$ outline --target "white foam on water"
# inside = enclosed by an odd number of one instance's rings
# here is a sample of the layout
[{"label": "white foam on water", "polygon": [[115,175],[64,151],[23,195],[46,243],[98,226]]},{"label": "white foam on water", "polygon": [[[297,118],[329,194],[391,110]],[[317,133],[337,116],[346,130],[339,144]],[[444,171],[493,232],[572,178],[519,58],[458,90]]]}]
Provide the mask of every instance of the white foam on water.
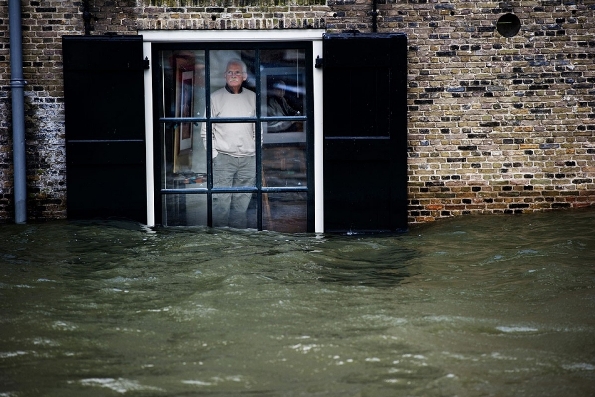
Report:
[{"label": "white foam on water", "polygon": [[115,378],[89,378],[87,379],[83,379],[78,382],[85,386],[95,386],[107,388],[121,394],[125,393],[129,391],[141,391],[145,390],[162,391],[162,389],[154,387],[141,385],[137,381],[121,378],[113,379]]},{"label": "white foam on water", "polygon": [[448,323],[463,322],[469,322],[471,323],[475,321],[473,318],[466,317],[460,316],[438,315],[433,315],[429,316],[426,316],[423,318],[429,321],[440,323],[444,322]]},{"label": "white foam on water", "polygon": [[318,350],[319,346],[316,344],[302,344],[300,343],[289,347],[294,350],[299,351],[305,354],[312,350]]},{"label": "white foam on water", "polygon": [[[494,359],[501,360],[517,361],[517,357],[515,357],[503,355],[501,353],[497,352],[492,352],[489,356],[490,357]],[[482,354],[483,357],[487,357],[488,355],[486,354]]]},{"label": "white foam on water", "polygon": [[525,249],[518,251],[519,254],[524,255],[532,255],[539,254],[539,251],[532,249]]},{"label": "white foam on water", "polygon": [[185,384],[197,386],[209,386],[213,384],[212,382],[208,382],[197,380],[185,380],[181,382],[184,384]]},{"label": "white foam on water", "polygon": [[32,341],[34,345],[53,346],[60,346],[60,343],[56,341],[50,339],[38,337],[39,338],[34,338]]},{"label": "white foam on water", "polygon": [[388,316],[384,315],[364,315],[363,318],[364,319],[369,322],[370,321],[375,321],[380,323],[389,325],[394,326],[399,326],[404,325],[408,323],[408,320],[405,318]]},{"label": "white foam on water", "polygon": [[537,332],[538,330],[539,329],[533,327],[519,326],[500,326],[496,327],[496,329],[502,332],[509,333],[516,333],[533,332]]},{"label": "white foam on water", "polygon": [[72,331],[78,328],[76,325],[66,322],[57,320],[59,321],[53,321],[52,328],[54,329],[61,330]]},{"label": "white foam on water", "polygon": [[214,377],[209,380],[205,381],[201,380],[182,380],[181,383],[194,386],[210,386],[217,385],[223,382],[241,382],[243,378],[241,375],[231,375],[223,378],[221,377]]},{"label": "white foam on water", "polygon": [[0,358],[8,358],[15,357],[28,354],[27,352],[23,351],[17,351],[13,352],[0,352]]},{"label": "white foam on water", "polygon": [[595,371],[595,366],[594,364],[584,363],[574,363],[576,364],[564,365],[563,364],[563,368],[569,370],[578,370],[591,371]]}]

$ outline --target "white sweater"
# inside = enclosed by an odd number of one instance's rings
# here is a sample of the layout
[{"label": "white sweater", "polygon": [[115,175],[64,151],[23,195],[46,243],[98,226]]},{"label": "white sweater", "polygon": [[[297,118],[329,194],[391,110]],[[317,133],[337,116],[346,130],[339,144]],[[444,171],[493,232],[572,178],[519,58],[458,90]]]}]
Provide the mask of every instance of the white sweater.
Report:
[{"label": "white sweater", "polygon": [[[235,157],[243,157],[255,155],[255,132],[254,123],[212,123],[213,147],[213,158],[220,152]],[[247,117],[255,117],[256,102],[255,93],[247,89],[243,88],[239,94],[232,94],[224,87],[211,94],[211,118],[218,118]],[[201,134],[206,147],[206,123],[203,123]]]}]

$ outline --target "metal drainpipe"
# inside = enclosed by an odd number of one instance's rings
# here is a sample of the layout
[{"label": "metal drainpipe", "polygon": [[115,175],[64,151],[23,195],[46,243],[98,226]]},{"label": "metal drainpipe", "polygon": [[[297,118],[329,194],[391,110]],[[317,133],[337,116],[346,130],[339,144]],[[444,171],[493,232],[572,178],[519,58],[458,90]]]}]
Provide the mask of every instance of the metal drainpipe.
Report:
[{"label": "metal drainpipe", "polygon": [[14,184],[15,221],[17,224],[26,223],[26,169],[25,146],[24,100],[24,87],[26,83],[23,77],[22,56],[21,4],[20,0],[9,0],[8,6],[9,10],[10,57],[11,73],[11,78],[10,83],[12,94],[12,117],[13,139]]},{"label": "metal drainpipe", "polygon": [[377,0],[373,0],[372,20],[372,32],[375,33],[377,32],[377,19],[378,15],[377,6]]}]

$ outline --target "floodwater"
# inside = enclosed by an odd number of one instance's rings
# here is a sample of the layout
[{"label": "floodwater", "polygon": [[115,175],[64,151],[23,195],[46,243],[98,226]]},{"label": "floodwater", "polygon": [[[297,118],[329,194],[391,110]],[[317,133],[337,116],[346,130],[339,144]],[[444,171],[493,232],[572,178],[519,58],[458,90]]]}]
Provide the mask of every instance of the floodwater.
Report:
[{"label": "floodwater", "polygon": [[121,221],[73,222],[0,226],[0,397],[43,396],[374,396],[594,396],[595,388],[595,209],[526,215],[463,217],[411,229],[407,234],[385,236],[286,235],[277,233],[190,228],[152,229]]}]

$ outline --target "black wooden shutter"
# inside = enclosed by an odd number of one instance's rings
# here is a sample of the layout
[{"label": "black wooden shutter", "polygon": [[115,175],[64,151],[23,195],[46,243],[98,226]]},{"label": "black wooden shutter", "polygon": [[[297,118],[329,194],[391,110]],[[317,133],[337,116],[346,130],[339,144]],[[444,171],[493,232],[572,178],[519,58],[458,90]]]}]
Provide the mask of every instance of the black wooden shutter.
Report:
[{"label": "black wooden shutter", "polygon": [[63,36],[63,49],[67,183],[67,211],[69,219],[122,217],[146,223],[146,200],[145,139],[144,108],[144,70],[142,36]]},{"label": "black wooden shutter", "polygon": [[379,232],[403,230],[407,228],[407,126],[406,81],[407,39],[403,34],[327,34],[323,39],[324,107],[324,198],[325,232]]}]

